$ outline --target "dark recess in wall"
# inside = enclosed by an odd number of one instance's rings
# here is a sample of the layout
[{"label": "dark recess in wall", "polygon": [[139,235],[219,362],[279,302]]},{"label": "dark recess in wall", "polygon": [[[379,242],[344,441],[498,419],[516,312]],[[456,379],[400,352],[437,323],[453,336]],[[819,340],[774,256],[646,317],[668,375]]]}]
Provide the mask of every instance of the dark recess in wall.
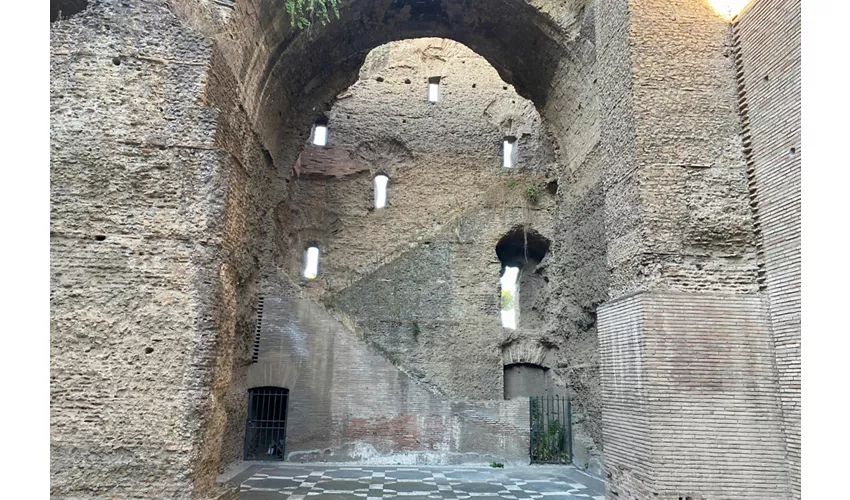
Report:
[{"label": "dark recess in wall", "polygon": [[496,247],[496,253],[503,266],[517,266],[521,267],[529,261],[538,262],[542,261],[549,249],[550,245],[550,241],[535,231],[521,226],[513,228],[501,238]]},{"label": "dark recess in wall", "polygon": [[88,7],[88,0],[50,0],[50,22],[53,22],[59,19],[66,19],[84,10]]}]

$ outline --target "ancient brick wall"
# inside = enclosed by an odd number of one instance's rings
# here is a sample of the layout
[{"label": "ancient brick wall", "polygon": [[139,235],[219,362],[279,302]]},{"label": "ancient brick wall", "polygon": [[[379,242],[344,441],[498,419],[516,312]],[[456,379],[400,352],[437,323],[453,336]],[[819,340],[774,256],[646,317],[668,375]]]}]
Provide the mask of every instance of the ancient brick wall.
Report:
[{"label": "ancient brick wall", "polygon": [[95,3],[72,19],[51,23],[51,487],[54,497],[118,496],[177,497],[187,495],[198,471],[198,435],[212,372],[194,361],[215,351],[215,344],[199,340],[218,331],[218,320],[207,313],[219,294],[219,248],[225,211],[227,154],[214,148],[212,138],[218,113],[201,102],[210,47],[204,39],[187,31],[162,2],[148,2],[141,10],[113,2]]},{"label": "ancient brick wall", "polygon": [[[445,328],[424,334],[452,340],[452,322],[465,311],[475,328],[485,332],[493,318],[497,260],[481,261],[503,227],[531,216],[553,242],[545,271],[550,279],[543,335],[558,345],[553,370],[576,394],[578,454],[597,458],[603,441],[617,450],[648,445],[614,424],[603,438],[600,402],[615,394],[630,412],[643,408],[642,385],[601,395],[599,364],[609,366],[623,354],[598,345],[623,336],[613,326],[634,316],[615,302],[597,333],[596,308],[605,301],[644,291],[689,291],[663,297],[665,311],[690,311],[692,323],[645,324],[639,359],[612,365],[623,373],[658,373],[677,366],[651,365],[652,356],[688,359],[688,346],[671,341],[704,323],[730,332],[711,307],[688,308],[719,293],[732,294],[730,317],[746,318],[751,336],[730,336],[741,353],[762,356],[765,309],[752,300],[762,263],[768,293],[792,463],[799,455],[799,320],[798,199],[799,146],[792,153],[780,134],[800,128],[774,129],[794,107],[795,56],[777,63],[760,45],[782,43],[765,24],[793,27],[800,17],[782,17],[758,2],[738,22],[738,42],[749,103],[751,148],[741,143],[731,26],[698,0],[614,0],[585,5],[584,1],[435,2],[407,8],[397,1],[382,9],[367,0],[346,1],[339,20],[305,34],[290,32],[288,18],[276,2],[164,0],[121,2],[103,0],[67,21],[51,23],[51,463],[53,496],[107,496],[208,497],[214,495],[216,470],[240,456],[249,372],[252,310],[259,290],[275,298],[299,294],[299,225],[290,208],[319,213],[337,200],[349,205],[351,233],[328,252],[341,279],[304,286],[305,297],[322,298],[323,287],[343,293],[364,276],[417,283],[422,262],[451,270],[452,293],[432,297],[449,310]],[[356,81],[367,52],[384,42],[424,34],[459,39],[487,59],[501,77],[532,102],[551,141],[557,190],[532,211],[512,189],[488,191],[497,181],[459,170],[465,189],[450,193],[473,209],[453,227],[397,227],[413,245],[378,257],[351,243],[370,216],[391,224],[394,216],[370,214],[372,166],[399,152],[406,161],[417,158],[389,140],[347,150],[332,143],[328,158],[300,156],[314,120],[333,112],[333,98]],[[496,402],[466,406],[444,398],[427,399],[418,382],[408,380],[384,392],[434,417],[420,425],[401,407],[393,409],[401,429],[414,428],[443,451],[416,449],[404,431],[368,445],[383,450],[396,438],[415,455],[442,460],[486,451],[480,437],[489,433],[519,440],[519,409]],[[700,488],[729,464],[706,469],[714,458],[700,451],[688,466],[616,458],[609,469],[616,488]],[[458,159],[499,167],[499,146],[478,139],[505,132],[488,117],[473,138],[455,126],[452,148],[469,147]],[[503,358],[493,354],[467,376],[434,381],[478,395],[496,393]],[[405,363],[427,365],[432,352],[414,345],[412,322],[407,330],[370,326],[389,348],[401,340]],[[372,98],[397,91],[424,97],[420,82],[379,75],[381,64],[364,68]],[[765,401],[721,377],[722,388],[752,425],[753,414],[776,417]],[[729,421],[726,414],[705,421],[700,413],[633,423],[649,433]],[[405,200],[403,187],[421,186],[446,175],[436,170],[419,177],[400,163],[391,177],[390,204]],[[325,424],[342,430],[333,445],[348,457],[345,443],[375,430],[365,421],[345,431],[346,414],[327,410]],[[437,423],[459,420],[470,441],[436,437]],[[328,393],[327,406],[377,418],[370,408],[346,406],[344,395]],[[703,438],[686,433],[665,438],[678,449],[700,448]],[[777,484],[772,433],[765,469],[746,469]],[[411,287],[394,306],[406,312],[425,313]],[[388,123],[377,118],[370,126],[396,129],[427,116],[419,111]],[[736,380],[765,387],[765,372],[738,370]],[[311,199],[305,186],[319,174],[323,200]],[[665,395],[651,411],[674,408],[678,395]],[[494,88],[500,110],[511,110],[506,89]],[[456,87],[449,76],[446,89],[474,96],[472,84]],[[305,221],[338,229],[337,220],[312,216]],[[354,161],[340,171],[319,168],[347,157]],[[412,150],[441,146],[425,134]],[[753,187],[761,235],[748,207]],[[488,349],[511,339],[495,337],[475,346]],[[446,192],[424,188],[416,196],[441,198]],[[700,478],[670,473],[690,468],[704,472]],[[781,70],[777,87],[758,81]],[[720,492],[734,497],[733,482],[719,482]],[[761,448],[741,439],[741,456]],[[320,365],[331,374],[321,384],[337,384],[331,364]],[[782,495],[759,482],[753,491]],[[380,293],[382,281],[362,282]],[[699,411],[712,411],[697,397]],[[539,157],[549,159],[544,140]],[[465,360],[446,357],[444,366]]]},{"label": "ancient brick wall", "polygon": [[[688,310],[693,323],[716,324],[711,308],[693,307],[695,301],[710,300],[715,292],[730,294],[730,313],[766,324],[766,310],[747,298],[758,291],[759,260],[755,220],[750,209],[741,123],[737,110],[734,53],[731,25],[704,2],[635,0],[600,4],[596,30],[603,108],[602,145],[616,157],[606,170],[605,208],[610,276],[608,295],[614,302],[603,307],[607,320],[599,326],[600,354],[603,373],[603,423],[607,470],[613,491],[626,491],[635,498],[653,498],[655,493],[674,497],[715,493],[732,499],[760,489],[742,483],[746,476],[773,483],[783,479],[781,451],[775,448],[775,399],[770,400],[771,366],[758,375],[769,399],[735,392],[733,385],[746,383],[749,372],[732,370],[722,389],[771,421],[770,456],[763,470],[743,466],[763,453],[760,443],[742,439],[734,445],[745,458],[737,465],[713,466],[713,458],[700,450],[708,438],[687,428],[696,421],[705,429],[727,427],[726,416],[712,411],[710,398],[700,400],[703,388],[691,387],[672,372],[662,372],[699,408],[693,412],[679,412],[680,401],[650,394],[647,377],[653,374],[651,340],[637,330],[620,328],[634,323],[633,311],[613,306],[618,298],[645,291],[682,291],[688,294],[665,294],[664,305],[669,311]],[[676,342],[694,330],[685,323],[658,329],[670,359],[689,359],[692,347]],[[763,338],[752,337],[739,344],[762,357],[771,346]],[[765,430],[759,417],[742,420],[738,435]],[[633,417],[646,405],[671,413],[668,419]],[[620,387],[610,381],[624,376],[623,371],[644,370]],[[650,462],[644,463],[631,457],[633,445]],[[687,465],[666,463],[687,453]],[[717,349],[724,349],[721,337],[708,337]],[[715,369],[722,371],[725,361],[709,358]],[[721,477],[738,466],[742,476],[730,473],[726,485]],[[781,483],[769,495],[788,495]],[[672,469],[700,471],[692,475],[669,473]],[[684,428],[679,439],[665,432]],[[678,449],[656,447],[678,442]]]},{"label": "ancient brick wall", "polygon": [[801,175],[801,89],[801,52],[800,1],[755,0],[736,20],[734,30],[739,67],[740,101],[745,127],[744,144],[750,169],[749,176],[753,207],[759,224],[760,250],[764,267],[762,278],[769,301],[789,458],[795,497],[800,498],[801,311]]},{"label": "ancient brick wall", "polygon": [[[328,147],[307,146],[297,162],[291,197],[278,211],[291,253],[285,264],[289,274],[297,279],[303,266],[303,248],[312,240],[322,249],[319,282],[301,281],[308,292],[355,322],[359,330],[395,362],[447,394],[459,398],[500,399],[503,394],[500,343],[542,336],[541,328],[528,328],[520,313],[520,328],[512,332],[501,327],[499,281],[502,267],[494,251],[499,240],[510,229],[521,226],[550,238],[555,197],[545,186],[556,174],[552,144],[532,103],[516,94],[484,59],[459,43],[441,39],[418,39],[379,46],[365,60],[360,80],[342,93],[327,115],[329,131]],[[389,176],[388,208],[374,209],[373,176],[379,172]],[[509,136],[517,138],[518,154],[516,168],[502,167],[502,140]],[[427,102],[428,77],[440,76],[440,102]],[[537,193],[533,202],[528,199],[527,190],[533,188]],[[535,317],[529,304],[527,318]]]},{"label": "ancient brick wall", "polygon": [[738,295],[679,293],[643,293],[606,304],[599,311],[607,469],[611,474],[611,493],[620,498],[634,499],[723,498],[787,498],[789,493],[779,393],[773,364],[773,348],[764,300],[757,295]]},{"label": "ancient brick wall", "polygon": [[288,388],[290,392],[286,436],[286,457],[292,461],[348,461],[419,464],[483,463],[494,461],[528,464],[529,422],[528,399],[477,401],[455,401],[432,390],[394,365],[380,352],[371,347],[320,306],[308,300],[264,297],[259,340],[260,354],[257,363],[249,368],[250,386],[274,385]]}]

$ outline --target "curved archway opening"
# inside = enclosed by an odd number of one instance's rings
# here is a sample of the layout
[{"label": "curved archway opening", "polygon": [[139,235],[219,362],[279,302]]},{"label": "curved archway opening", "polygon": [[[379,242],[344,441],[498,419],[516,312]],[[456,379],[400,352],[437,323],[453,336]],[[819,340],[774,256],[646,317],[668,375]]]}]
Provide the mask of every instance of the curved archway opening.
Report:
[{"label": "curved archway opening", "polygon": [[520,313],[524,311],[522,321],[523,327],[538,327],[544,322],[544,315],[538,306],[538,300],[547,288],[547,282],[538,267],[546,256],[550,246],[549,240],[533,230],[520,226],[512,229],[502,237],[496,246],[496,253],[502,265],[500,302],[502,325],[509,329],[516,329],[520,324]]},{"label": "curved archway opening", "polygon": [[[593,18],[584,14],[586,0],[570,0],[545,13],[526,0],[488,0],[409,2],[390,0],[353,0],[342,5],[339,19],[306,30],[294,31],[281,4],[263,2],[235,10],[228,30],[215,56],[220,67],[227,68],[238,83],[239,108],[279,182],[255,212],[273,214],[275,228],[265,234],[288,241],[266,241],[256,246],[276,260],[282,256],[288,261],[265,275],[283,269],[288,277],[302,274],[303,241],[322,241],[322,280],[312,280],[313,288],[343,289],[353,282],[367,284],[362,278],[384,266],[363,244],[349,245],[339,236],[347,230],[343,206],[359,207],[362,217],[389,219],[402,212],[412,183],[398,172],[417,160],[416,145],[389,135],[346,146],[340,103],[350,102],[350,90],[368,73],[370,84],[405,88],[433,114],[452,108],[458,95],[458,84],[438,70],[445,53],[430,49],[422,50],[422,61],[432,61],[435,69],[419,77],[410,74],[397,80],[377,72],[382,58],[367,55],[388,42],[425,37],[441,37],[466,46],[487,61],[502,80],[495,90],[530,99],[526,117],[535,116],[548,142],[558,144],[538,159],[526,141],[531,135],[515,117],[519,99],[499,98],[485,106],[486,119],[494,122],[496,132],[486,148],[494,153],[485,165],[498,175],[518,177],[517,194],[527,187],[522,170],[545,171],[554,165],[559,173],[582,162],[598,138],[592,64],[593,49],[586,44],[592,37]],[[464,224],[452,220],[448,225],[439,215],[427,222],[434,232],[408,242],[445,272],[415,294],[404,295],[411,287],[391,287],[383,276],[376,280],[376,290],[392,290],[392,301],[372,301],[376,307],[390,304],[407,316],[388,318],[412,331],[410,343],[422,345],[436,333],[432,325],[450,324],[448,315],[423,323],[422,318],[434,311],[449,311],[454,301],[445,284],[456,278],[445,265],[449,240],[464,243]],[[365,162],[369,167],[346,178],[363,186],[355,201],[326,181],[318,191],[298,193],[298,185],[311,176],[301,155],[314,139],[314,125],[327,116],[331,139],[322,147],[313,146],[310,151],[331,160],[336,155]],[[477,378],[451,372],[436,374],[435,379],[465,390],[476,390],[498,400],[500,365],[482,363],[481,371],[496,382],[491,385],[466,383]],[[378,201],[370,196],[375,176],[380,170],[393,179],[393,210],[370,211]],[[497,252],[515,253],[507,260],[524,268],[538,253],[533,244],[522,251],[532,254],[518,259],[510,237],[501,244]],[[504,138],[514,138],[523,158],[511,162],[513,168],[501,169]],[[492,329],[493,297],[483,294],[486,305],[476,308]],[[468,186],[454,198],[465,201],[477,200],[478,190]],[[490,232],[476,256],[491,255],[494,231]],[[492,267],[467,274],[483,276],[484,288],[491,286]],[[429,86],[439,77],[436,102],[429,102]],[[473,81],[464,83],[468,91],[486,91],[484,84]],[[373,296],[364,289],[351,293],[353,302]],[[393,232],[360,233],[374,241]],[[503,228],[530,221],[505,218]],[[402,124],[412,124],[417,116],[398,117]],[[397,130],[397,122],[382,121],[388,130]],[[422,142],[436,143],[440,138],[424,135]],[[400,250],[404,245],[385,245],[386,250]],[[426,267],[403,269],[412,275]],[[520,288],[530,289],[521,279],[530,273],[520,274]],[[356,270],[346,275],[338,273],[344,267]],[[261,262],[257,265],[275,267],[278,263]],[[532,318],[530,306],[523,321]]]},{"label": "curved archway opening", "polygon": [[[383,0],[354,0],[340,5],[340,17],[324,25],[317,24],[306,30],[293,29],[285,9],[275,3],[267,2],[238,11],[231,23],[245,28],[231,34],[235,48],[228,56],[236,74],[244,76],[245,107],[264,143],[279,166],[289,166],[298,154],[297,142],[286,139],[307,132],[317,117],[330,108],[337,95],[355,82],[368,53],[376,47],[393,41],[423,37],[441,37],[462,43],[486,59],[508,85],[512,85],[520,95],[531,100],[540,112],[566,133],[554,130],[553,135],[572,156],[582,156],[593,146],[586,136],[599,134],[595,116],[596,103],[591,67],[592,53],[579,38],[581,32],[592,33],[592,16],[585,15],[587,0],[571,0],[544,12],[525,0],[471,0],[464,2],[445,0],[413,3]],[[554,94],[561,105],[549,106]]]}]

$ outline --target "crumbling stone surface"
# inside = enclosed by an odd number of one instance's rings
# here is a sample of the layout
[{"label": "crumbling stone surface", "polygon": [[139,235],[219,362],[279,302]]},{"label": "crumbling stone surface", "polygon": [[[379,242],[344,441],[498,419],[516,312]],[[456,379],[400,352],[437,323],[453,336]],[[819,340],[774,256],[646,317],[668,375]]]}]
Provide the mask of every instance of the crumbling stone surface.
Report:
[{"label": "crumbling stone surface", "polygon": [[[603,444],[625,442],[602,418],[600,370],[614,359],[598,349],[597,307],[635,292],[721,294],[748,297],[759,291],[759,253],[748,191],[729,24],[696,1],[617,0],[605,1],[404,2],[352,0],[343,4],[339,20],[296,33],[278,2],[182,0],[100,1],[67,20],[51,22],[51,489],[55,497],[213,498],[225,493],[215,483],[215,472],[240,458],[255,307],[259,296],[307,297],[366,318],[360,331],[388,357],[443,391],[499,398],[499,370],[513,347],[545,342],[555,382],[571,387],[577,419],[577,452],[590,468],[598,467]],[[507,335],[498,325],[496,242],[508,230],[526,222],[552,242],[540,274],[549,281],[539,300],[543,326]],[[386,42],[423,36],[451,37],[482,56],[509,87],[478,98],[468,79],[475,71],[430,72],[465,60],[451,45],[420,47],[422,71],[409,85],[390,50],[366,55]],[[346,115],[360,93],[370,99],[418,97],[422,106],[402,118],[375,113],[363,124]],[[499,141],[509,129],[520,137],[520,155],[531,151],[533,161],[512,186],[499,169]],[[307,238],[324,239],[326,280],[301,284],[299,259]],[[313,123],[322,117],[363,138],[336,144],[332,126],[330,148],[310,155],[304,151]],[[794,424],[796,351],[781,359],[788,449],[800,440]],[[371,211],[371,179],[378,165],[390,174],[390,208],[382,213]],[[463,128],[459,116],[439,115],[456,96],[478,108],[472,127]],[[445,75],[445,102],[428,107],[423,78]],[[649,483],[629,475],[637,457],[605,472],[639,491]],[[421,317],[437,326],[419,329],[420,340],[395,335],[403,322]],[[532,207],[516,188],[531,180],[550,186]],[[764,247],[777,249],[763,269],[783,269],[785,251],[776,238],[762,238]],[[767,294],[798,292],[780,272],[766,280]],[[434,119],[447,119],[441,135],[404,136]],[[473,362],[450,355],[444,345],[486,353]],[[782,322],[777,339],[795,347],[794,321]],[[356,293],[357,287],[394,300],[377,305]],[[446,187],[446,167],[454,162],[466,167],[451,172],[460,189]],[[670,484],[686,489],[704,484],[674,474]],[[418,212],[399,219],[393,210],[409,200]],[[447,287],[418,287],[434,274],[445,277]],[[396,232],[370,232],[376,219]],[[448,367],[467,363],[473,376]],[[470,335],[458,338],[452,333],[458,324]],[[767,118],[760,129],[766,135],[775,121]],[[375,240],[358,244],[357,232]],[[675,423],[696,421],[683,414]]]},{"label": "crumbling stone surface", "polygon": [[[221,251],[219,245],[226,189],[221,179],[225,156],[212,143],[218,113],[200,102],[211,44],[185,29],[163,2],[147,2],[144,7],[94,1],[89,8],[68,20],[51,23],[51,490],[55,497],[180,497],[194,478],[202,411],[209,384],[206,369],[194,362],[208,353],[197,340],[217,333],[217,324],[211,316],[214,288],[210,280]],[[135,22],[114,22],[134,16]]]}]

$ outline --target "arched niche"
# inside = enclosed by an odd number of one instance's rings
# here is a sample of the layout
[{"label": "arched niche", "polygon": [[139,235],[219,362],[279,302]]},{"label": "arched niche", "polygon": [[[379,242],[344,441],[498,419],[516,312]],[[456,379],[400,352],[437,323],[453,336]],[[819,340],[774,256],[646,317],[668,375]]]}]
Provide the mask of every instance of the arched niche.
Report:
[{"label": "arched niche", "polygon": [[551,379],[549,375],[549,369],[541,365],[532,363],[515,363],[504,366],[504,399],[508,400],[519,397],[545,396],[550,394],[551,390]]}]

